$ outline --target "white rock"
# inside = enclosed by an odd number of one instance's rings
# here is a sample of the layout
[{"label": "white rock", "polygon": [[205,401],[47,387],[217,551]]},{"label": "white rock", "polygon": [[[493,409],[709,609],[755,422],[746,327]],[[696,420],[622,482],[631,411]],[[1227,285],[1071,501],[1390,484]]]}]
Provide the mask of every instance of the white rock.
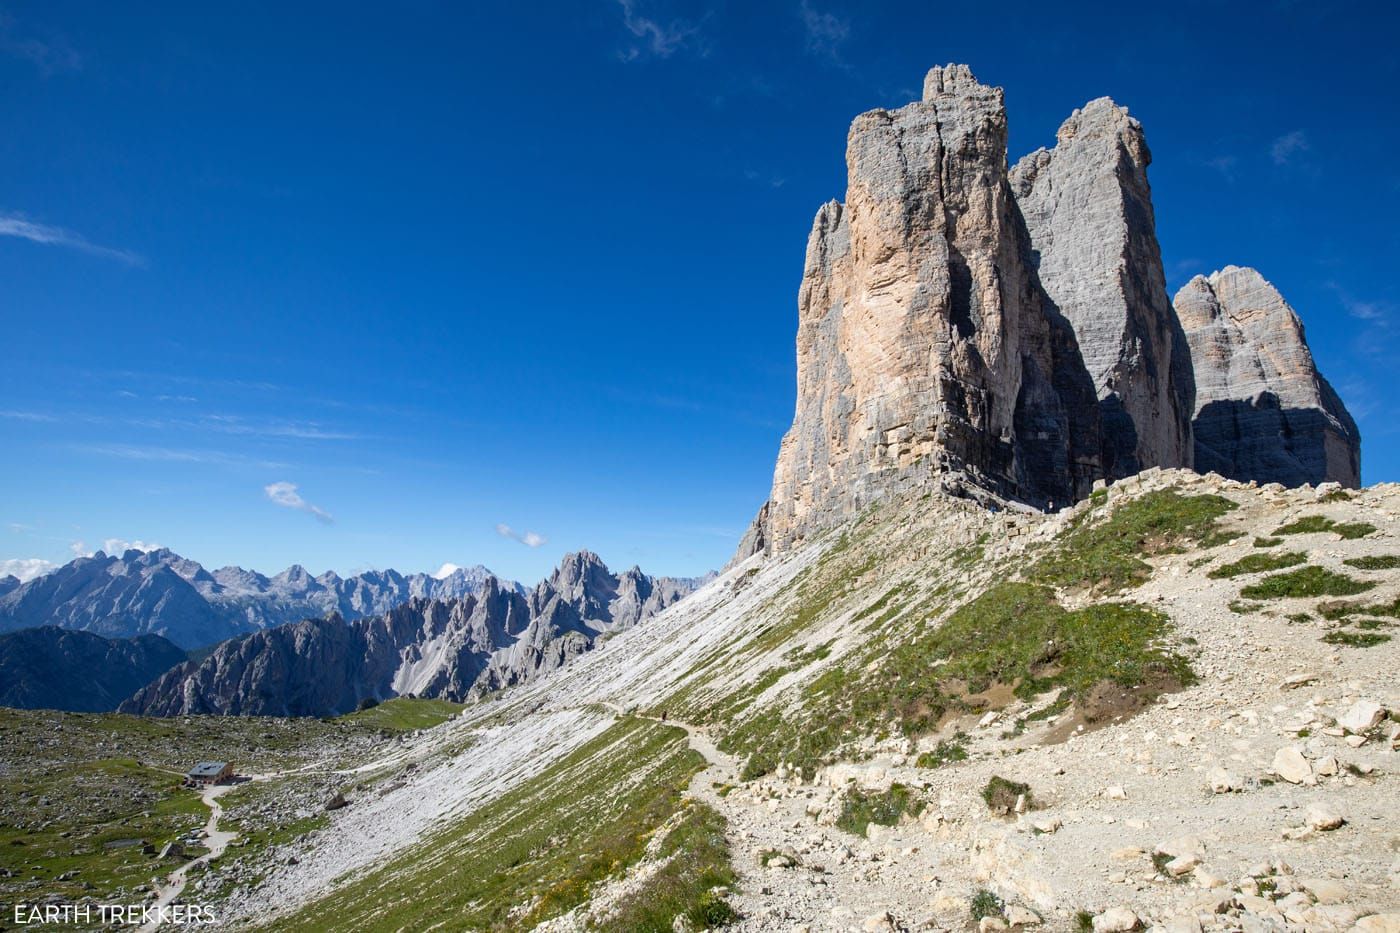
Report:
[{"label": "white rock", "polygon": [[1356,922],[1354,929],[1357,933],[1400,933],[1400,911],[1382,914],[1374,914],[1360,918]]},{"label": "white rock", "polygon": [[1128,796],[1125,788],[1120,785],[1109,785],[1104,789],[1104,794],[1108,799],[1117,800],[1127,800]]},{"label": "white rock", "polygon": [[1094,933],[1127,933],[1138,928],[1140,922],[1138,917],[1132,910],[1125,908],[1112,908],[1094,917],[1092,923]]},{"label": "white rock", "polygon": [[1221,794],[1241,790],[1243,786],[1243,780],[1236,774],[1223,768],[1218,767],[1211,770],[1207,776],[1207,782],[1212,793]]},{"label": "white rock", "polygon": [[1311,767],[1299,749],[1290,746],[1278,749],[1273,759],[1272,768],[1274,773],[1287,782],[1297,784],[1311,784],[1316,782]]},{"label": "white rock", "polygon": [[1381,722],[1385,716],[1385,710],[1380,704],[1370,700],[1361,700],[1352,705],[1338,720],[1338,725],[1347,731],[1356,734],[1367,732]]},{"label": "white rock", "polygon": [[1185,855],[1170,860],[1163,867],[1164,873],[1171,877],[1181,877],[1195,870],[1201,863],[1200,858],[1194,855]]},{"label": "white rock", "polygon": [[1337,829],[1345,823],[1345,819],[1337,812],[1321,804],[1316,804],[1309,807],[1306,813],[1306,821],[1308,826],[1314,830],[1327,831]]},{"label": "white rock", "polygon": [[1006,919],[1010,925],[1023,927],[1040,925],[1043,921],[1041,917],[1033,911],[1019,905],[1014,905],[1007,910]]}]

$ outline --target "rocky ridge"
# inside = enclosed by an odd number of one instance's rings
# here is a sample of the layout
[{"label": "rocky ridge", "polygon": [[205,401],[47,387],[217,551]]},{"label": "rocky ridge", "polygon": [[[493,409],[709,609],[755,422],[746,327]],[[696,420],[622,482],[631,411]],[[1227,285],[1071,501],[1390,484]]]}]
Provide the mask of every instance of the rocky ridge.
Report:
[{"label": "rocky ridge", "polygon": [[176,667],[122,704],[122,712],[166,716],[193,714],[319,716],[351,712],[363,701],[407,695],[462,701],[527,681],[555,670],[592,648],[603,637],[639,624],[685,597],[696,585],[696,581],[648,576],[635,567],[614,576],[596,554],[585,551],[568,555],[550,577],[525,594],[514,584],[486,575],[474,591],[458,598],[434,599],[415,596],[384,613],[351,621],[335,615],[274,627],[219,645],[208,657]]},{"label": "rocky ridge", "polygon": [[25,709],[42,708],[94,712],[114,710],[125,699],[166,671],[186,661],[186,653],[170,641],[157,635],[145,635],[132,639],[109,640],[93,634],[46,626],[0,635],[0,706]]},{"label": "rocky ridge", "polygon": [[[298,564],[272,577],[234,566],[212,571],[167,549],[143,551],[133,549],[119,555],[96,554],[74,560],[36,579],[7,588],[0,583],[0,631],[51,625],[120,639],[148,633],[163,635],[184,648],[197,648],[274,626],[331,613],[350,620],[381,613],[410,599],[459,597],[478,591],[492,574],[483,567],[460,568],[441,578],[419,573],[405,576],[393,570],[367,571],[345,579],[331,570],[315,577]],[[523,595],[523,586],[508,584]]]}]

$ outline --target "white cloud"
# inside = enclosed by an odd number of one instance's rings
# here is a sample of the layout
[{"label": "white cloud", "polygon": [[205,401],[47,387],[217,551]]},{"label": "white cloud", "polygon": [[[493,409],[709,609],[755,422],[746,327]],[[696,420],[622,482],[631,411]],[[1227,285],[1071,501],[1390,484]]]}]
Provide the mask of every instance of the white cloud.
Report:
[{"label": "white cloud", "polygon": [[26,582],[49,572],[57,566],[49,561],[37,558],[21,558],[0,560],[0,579],[9,576],[15,576],[22,582]]},{"label": "white cloud", "polygon": [[101,550],[110,555],[118,556],[129,550],[135,550],[143,552],[149,552],[163,549],[161,544],[139,540],[130,541],[118,538],[109,538],[104,540]]},{"label": "white cloud", "polygon": [[0,11],[0,50],[7,54],[31,62],[46,78],[60,72],[82,70],[82,57],[61,35],[43,39],[28,35],[17,35],[13,19]]},{"label": "white cloud", "polygon": [[1308,151],[1310,147],[1306,134],[1301,130],[1297,130],[1279,137],[1272,142],[1271,149],[1271,157],[1276,165],[1287,165],[1296,155]]},{"label": "white cloud", "polygon": [[110,556],[120,556],[129,550],[136,550],[142,552],[149,552],[164,549],[162,544],[151,542],[146,542],[139,539],[131,540],[113,537],[104,539],[99,549],[90,549],[85,541],[80,539],[70,542],[69,549],[75,558],[86,557],[91,557],[99,550]]},{"label": "white cloud", "polygon": [[496,525],[496,530],[499,535],[512,539],[532,548],[537,548],[547,543],[547,537],[532,531],[520,532],[503,523]]},{"label": "white cloud", "polygon": [[626,63],[646,57],[668,58],[699,34],[699,27],[680,20],[664,23],[641,14],[638,10],[638,0],[617,0],[622,10],[624,27],[638,40],[619,53],[619,58]]},{"label": "white cloud", "polygon": [[0,214],[0,236],[16,237],[40,244],[67,247],[94,255],[117,260],[129,265],[139,266],[144,264],[144,260],[140,255],[130,251],[106,247],[91,243],[79,234],[58,227],[31,222],[16,214]]},{"label": "white cloud", "polygon": [[453,563],[447,562],[442,565],[437,572],[433,573],[432,576],[434,579],[441,580],[445,579],[461,568]]},{"label": "white cloud", "polygon": [[822,12],[813,8],[807,0],[803,0],[800,6],[800,13],[806,36],[806,42],[808,51],[828,58],[839,63],[841,47],[850,34],[850,22],[830,12]]},{"label": "white cloud", "polygon": [[279,506],[305,512],[312,515],[318,520],[327,524],[333,523],[334,519],[329,513],[317,506],[306,501],[299,493],[296,485],[289,482],[282,481],[270,484],[263,488],[268,499]]}]

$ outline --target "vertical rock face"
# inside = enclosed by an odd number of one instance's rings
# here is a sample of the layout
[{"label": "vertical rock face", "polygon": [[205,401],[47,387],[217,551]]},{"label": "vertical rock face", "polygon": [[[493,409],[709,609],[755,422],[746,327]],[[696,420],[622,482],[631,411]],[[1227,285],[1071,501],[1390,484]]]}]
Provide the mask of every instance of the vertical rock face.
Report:
[{"label": "vertical rock face", "polygon": [[1194,389],[1189,348],[1168,300],[1146,170],[1151,158],[1140,123],[1108,98],[1100,98],[1075,111],[1058,131],[1056,148],[1029,153],[1011,170],[1011,184],[1028,229],[1039,280],[1054,307],[1070,321],[1098,395],[1104,438],[1104,471],[1111,479],[1134,474],[1147,466],[1188,467],[1192,464],[1191,422]]},{"label": "vertical rock face", "polygon": [[1302,322],[1276,289],[1254,269],[1230,266],[1208,277],[1196,276],[1176,294],[1174,305],[1190,344],[1196,383],[1195,440],[1195,469],[1245,481],[1278,482],[1291,486],[1332,480],[1353,488],[1360,484],[1360,442],[1357,427],[1332,387],[1319,373],[1306,342]]},{"label": "vertical rock face", "polygon": [[1067,321],[1047,307],[1029,260],[1029,241],[1007,179],[1005,112],[1001,89],[980,85],[964,65],[931,70],[921,100],[894,111],[875,110],[855,118],[848,135],[846,203],[830,202],[819,209],[810,234],[799,300],[797,411],[781,447],[763,537],[768,545],[781,547],[816,529],[838,521],[885,496],[958,474],[974,485],[1040,505],[1070,502],[1100,475],[1098,411],[1095,394]]}]

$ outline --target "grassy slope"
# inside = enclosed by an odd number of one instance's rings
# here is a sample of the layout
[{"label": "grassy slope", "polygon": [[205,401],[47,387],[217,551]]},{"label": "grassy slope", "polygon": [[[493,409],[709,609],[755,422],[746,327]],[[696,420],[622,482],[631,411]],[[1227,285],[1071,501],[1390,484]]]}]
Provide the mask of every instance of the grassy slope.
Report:
[{"label": "grassy slope", "polygon": [[617,875],[642,856],[648,838],[678,810],[681,795],[691,776],[705,765],[702,758],[688,748],[683,731],[649,721],[623,718],[602,734],[516,788],[293,915],[274,922],[276,930],[354,929],[363,931],[423,929],[449,915],[456,929],[524,929],[585,902],[594,883]]},{"label": "grassy slope", "polygon": [[[1102,683],[1161,690],[1190,680],[1187,662],[1169,649],[1170,627],[1164,616],[1143,606],[1106,598],[1132,589],[1148,577],[1150,568],[1143,558],[1221,544],[1234,538],[1217,523],[1236,506],[1220,496],[1153,491],[1115,508],[1087,508],[1056,540],[1036,547],[1014,567],[995,567],[985,559],[986,534],[962,548],[898,535],[898,519],[875,515],[836,540],[821,560],[780,595],[775,621],[730,655],[705,659],[665,705],[684,717],[713,724],[724,750],[747,757],[746,778],[766,773],[783,760],[808,770],[853,752],[854,743],[872,733],[921,735],[935,730],[946,715],[974,708],[986,700],[972,695],[1007,687],[1023,698],[1064,687],[1063,700],[1081,700]],[[744,686],[718,695],[705,686],[712,670],[740,665],[765,651],[783,660]],[[842,632],[861,632],[853,648],[828,662],[831,644],[811,644],[810,631],[843,616]],[[873,568],[903,564],[911,550],[921,557],[921,575],[878,577]],[[1096,601],[1072,610],[1062,607],[1061,591]]]},{"label": "grassy slope", "polygon": [[463,709],[465,705],[446,700],[399,697],[381,703],[371,708],[344,715],[340,719],[368,728],[397,732],[404,732],[430,728],[451,719]]}]

